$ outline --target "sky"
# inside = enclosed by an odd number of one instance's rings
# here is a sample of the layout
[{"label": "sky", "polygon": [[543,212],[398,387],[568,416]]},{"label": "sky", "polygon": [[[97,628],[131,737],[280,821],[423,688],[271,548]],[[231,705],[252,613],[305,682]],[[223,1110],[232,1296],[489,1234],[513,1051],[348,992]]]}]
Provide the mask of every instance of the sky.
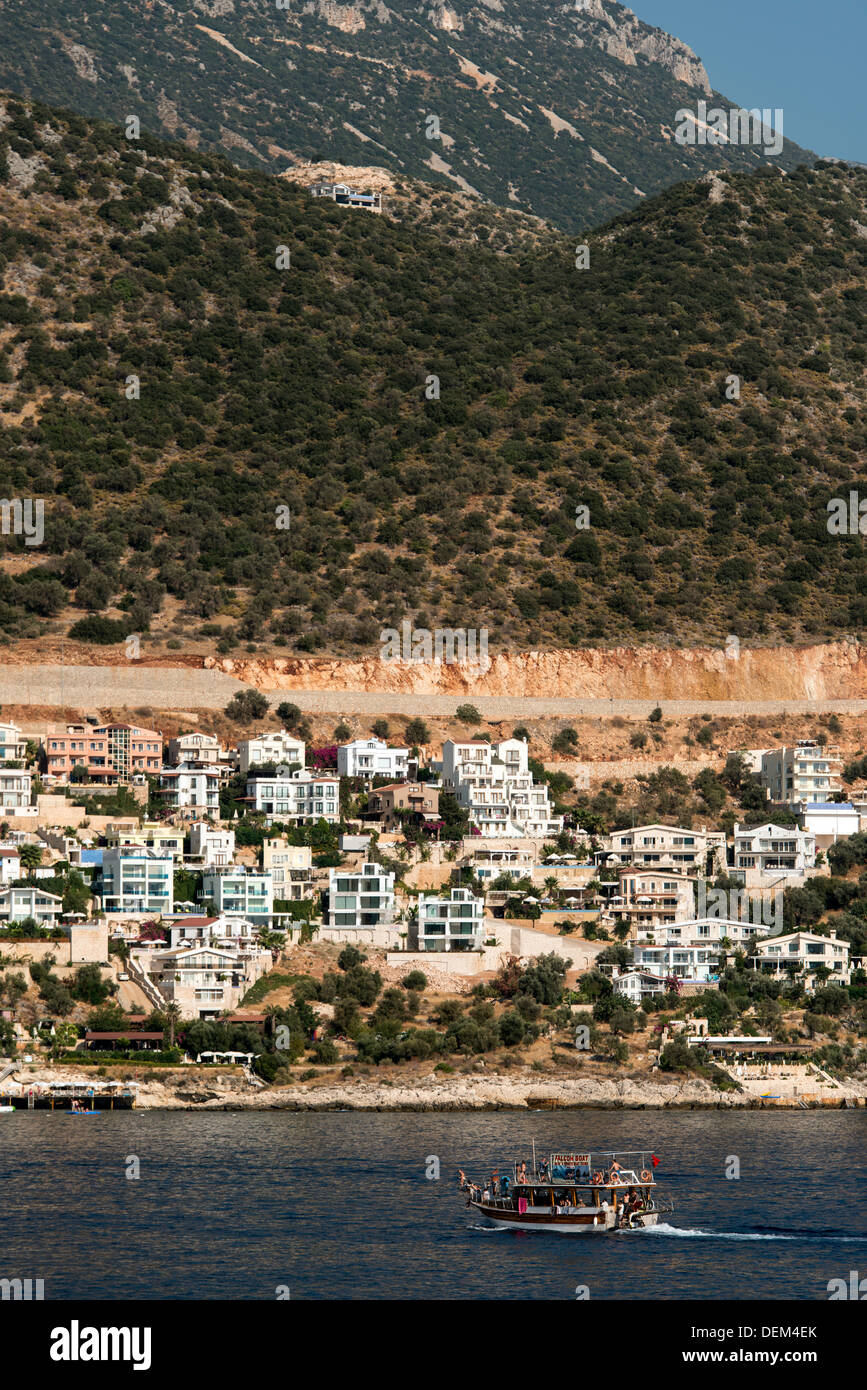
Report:
[{"label": "sky", "polygon": [[867,82],[864,70],[867,57],[867,0],[716,0],[623,0],[641,20],[675,35],[689,45],[703,61],[714,89],[745,108],[783,108],[783,135],[818,154],[867,164]]}]

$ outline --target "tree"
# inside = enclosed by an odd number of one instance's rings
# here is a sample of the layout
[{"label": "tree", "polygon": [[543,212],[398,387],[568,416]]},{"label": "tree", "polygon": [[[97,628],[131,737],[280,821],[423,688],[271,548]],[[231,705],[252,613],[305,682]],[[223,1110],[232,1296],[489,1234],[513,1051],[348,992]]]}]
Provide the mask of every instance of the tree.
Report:
[{"label": "tree", "polygon": [[467,725],[475,726],[481,724],[482,720],[482,716],[475,706],[467,703],[459,705],[456,710],[456,718]]},{"label": "tree", "polygon": [[648,717],[650,723],[658,723],[662,721],[663,713],[660,706],[656,706],[652,711]]},{"label": "tree", "polygon": [[403,987],[409,991],[423,991],[426,987],[428,983],[427,977],[421,970],[411,970],[404,978],[402,982]]},{"label": "tree", "polygon": [[578,733],[573,727],[564,727],[554,737],[551,745],[554,752],[568,756],[577,751],[578,743]]},{"label": "tree", "polygon": [[22,865],[27,871],[28,878],[33,879],[35,874],[35,870],[42,864],[43,852],[42,848],[37,845],[31,844],[24,844],[20,846],[19,855]]},{"label": "tree", "polygon": [[410,745],[416,745],[427,744],[430,740],[430,730],[422,718],[415,718],[408,721],[405,728],[405,736]]},{"label": "tree", "polygon": [[387,720],[381,718],[374,721],[372,727],[372,732],[376,738],[387,739],[389,732],[389,725]]},{"label": "tree", "polygon": [[225,709],[226,716],[236,722],[247,723],[260,719],[268,712],[269,702],[261,692],[254,690],[245,690],[236,693]]},{"label": "tree", "polygon": [[346,723],[341,722],[335,728],[333,738],[339,743],[343,743],[351,738],[352,731]]},{"label": "tree", "polygon": [[293,730],[302,718],[302,712],[299,706],[290,702],[282,702],[277,706],[276,711],[277,716],[287,730]]}]

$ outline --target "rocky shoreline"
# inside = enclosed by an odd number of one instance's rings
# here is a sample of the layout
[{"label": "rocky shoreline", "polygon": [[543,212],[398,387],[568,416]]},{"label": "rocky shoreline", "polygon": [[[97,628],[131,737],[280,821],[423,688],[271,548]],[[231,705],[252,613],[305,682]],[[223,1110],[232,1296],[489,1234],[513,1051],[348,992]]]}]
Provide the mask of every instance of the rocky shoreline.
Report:
[{"label": "rocky shoreline", "polygon": [[[851,1082],[802,1101],[789,1095],[768,1101],[746,1091],[720,1090],[703,1079],[655,1075],[651,1078],[539,1077],[529,1074],[444,1075],[433,1073],[404,1080],[323,1077],[314,1084],[298,1083],[274,1087],[251,1081],[241,1070],[228,1069],[192,1076],[186,1067],[155,1076],[153,1070],[122,1078],[136,1083],[136,1109],[147,1110],[429,1112],[654,1109],[819,1109],[867,1106],[867,1085]],[[71,1084],[91,1085],[94,1078],[70,1069],[46,1066],[22,1068],[9,1080],[23,1090]]]},{"label": "rocky shoreline", "polygon": [[[625,1080],[538,1080],[493,1076],[489,1077],[423,1078],[409,1083],[360,1081],[311,1087],[299,1085],[253,1090],[240,1079],[237,1086],[203,1084],[195,1089],[169,1087],[157,1082],[142,1086],[137,1104],[141,1108],[155,1109],[438,1112],[583,1109],[685,1109],[802,1108],[796,1100],[764,1101],[744,1093],[718,1090],[704,1081],[640,1082]],[[846,1104],[860,1106],[867,1104],[865,1091],[847,1086],[835,1098],[807,1104],[809,1108],[839,1108]]]}]

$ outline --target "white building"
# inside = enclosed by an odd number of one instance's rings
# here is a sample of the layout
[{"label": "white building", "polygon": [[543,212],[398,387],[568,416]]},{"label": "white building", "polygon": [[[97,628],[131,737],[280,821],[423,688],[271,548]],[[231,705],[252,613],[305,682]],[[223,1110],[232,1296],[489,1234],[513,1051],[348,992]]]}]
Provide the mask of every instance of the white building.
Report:
[{"label": "white building", "polygon": [[175,768],[164,767],[161,771],[159,793],[167,810],[171,812],[188,811],[195,815],[205,814],[218,816],[220,808],[219,799],[220,773],[216,766],[183,764]]},{"label": "white building", "polygon": [[94,890],[101,899],[105,912],[146,913],[172,913],[174,904],[173,857],[170,852],[158,852],[139,847],[120,847],[103,851],[102,866],[96,869],[93,880]]},{"label": "white building", "polygon": [[688,873],[714,873],[725,867],[726,851],[725,833],[653,824],[616,832],[602,838],[602,849],[596,855],[597,862],[614,866],[641,868],[669,868]]},{"label": "white building", "polygon": [[169,740],[167,750],[167,762],[174,766],[181,764],[206,764],[216,766],[220,763],[223,753],[220,743],[216,736],[198,731],[178,735]]},{"label": "white building", "polygon": [[618,973],[616,969],[612,976],[612,982],[615,993],[624,997],[639,1007],[644,998],[666,992],[665,982],[660,977],[645,970],[628,967]]},{"label": "white building", "polygon": [[629,922],[631,935],[641,935],[652,928],[693,918],[695,909],[694,880],[684,873],[644,870],[620,869],[618,884],[601,884],[599,899],[602,905],[602,921]]},{"label": "white building", "polygon": [[190,854],[192,858],[203,861],[205,867],[227,867],[233,863],[235,848],[235,831],[217,828],[205,821],[196,821],[190,828]]},{"label": "white building", "polygon": [[237,750],[238,770],[245,775],[253,765],[273,764],[279,767],[291,768],[296,765],[301,768],[305,766],[306,744],[285,730],[262,732],[250,739],[239,741]]},{"label": "white building", "polygon": [[368,941],[372,944],[390,944],[398,937],[394,926],[394,876],[377,863],[365,862],[355,871],[329,869],[329,885],[324,923],[325,927],[339,929],[342,934],[331,938],[350,941],[357,939]]},{"label": "white building", "polygon": [[848,984],[851,977],[848,942],[839,939],[833,929],[827,936],[801,931],[771,938],[757,943],[755,951],[756,968],[786,979],[792,966],[796,967],[795,974],[805,976],[808,988],[815,988],[815,970],[825,966],[831,973],[827,982]]},{"label": "white building", "polygon": [[289,845],[284,839],[267,839],[263,840],[262,859],[262,868],[272,874],[274,899],[282,901],[298,901],[311,896],[313,891],[312,868],[312,847]]},{"label": "white building", "polygon": [[838,840],[859,832],[861,827],[861,817],[858,811],[851,803],[833,802],[821,802],[807,804],[801,815],[802,828],[809,834],[814,836],[817,850],[826,850]]},{"label": "white building", "polygon": [[7,768],[0,766],[0,809],[13,811],[30,806],[32,798],[32,777],[30,773],[22,770]]},{"label": "white building", "polygon": [[769,932],[769,925],[728,918],[704,917],[664,924],[642,930],[639,935],[642,944],[673,946],[687,945],[692,946],[710,945],[719,948],[725,940],[734,948],[743,946],[754,938],[766,936]]},{"label": "white building", "polygon": [[56,925],[62,912],[62,899],[41,889],[34,885],[9,887],[0,892],[0,923],[8,925],[31,918],[35,919],[40,926],[52,927]]},{"label": "white building", "polygon": [[170,949],[134,951],[134,959],[166,1001],[176,1003],[185,1017],[214,1018],[224,1011],[234,1009],[253,984],[271,967],[273,959],[270,951],[254,946],[241,945],[226,939],[219,945],[186,943]]},{"label": "white building", "polygon": [[309,770],[301,770],[284,776],[274,777],[255,775],[246,782],[246,798],[252,809],[278,821],[313,822],[323,819],[332,824],[340,821],[339,778],[315,773]]},{"label": "white building", "polygon": [[815,835],[796,827],[781,827],[769,823],[753,827],[741,827],[736,823],[733,830],[734,852],[732,877],[744,883],[746,887],[767,885],[778,880],[801,879],[815,871],[816,851]]},{"label": "white building", "polygon": [[236,866],[231,868],[211,868],[205,870],[199,897],[204,902],[212,902],[217,915],[241,916],[257,927],[266,927],[270,925],[273,914],[273,880],[270,872]]},{"label": "white building", "polygon": [[823,747],[813,740],[799,740],[795,746],[785,746],[767,753],[762,756],[761,780],[768,792],[770,800],[777,803],[795,805],[827,801],[833,793],[841,791],[840,775],[842,768],[842,759],[837,748],[829,746]]},{"label": "white building", "polygon": [[481,950],[484,932],[483,922],[484,912],[483,900],[475,897],[467,888],[452,888],[448,897],[438,895],[420,894],[418,898],[418,949],[425,951],[460,951]]},{"label": "white building", "polygon": [[377,213],[382,211],[382,195],[380,191],[360,192],[345,183],[335,182],[321,182],[308,187],[310,194],[315,198],[327,198],[341,206],[360,208]]},{"label": "white building", "polygon": [[720,950],[708,945],[682,945],[648,946],[636,944],[633,951],[635,968],[663,979],[673,978],[695,982],[716,981],[719,977]]},{"label": "white building", "polygon": [[3,722],[0,726],[0,764],[11,762],[24,762],[26,757],[26,739],[22,734],[21,729],[16,724]]},{"label": "white building", "polygon": [[19,848],[7,845],[0,846],[0,885],[7,886],[22,875]]},{"label": "white building", "polygon": [[558,835],[563,828],[563,818],[553,815],[547,786],[536,784],[529,770],[527,744],[520,739],[509,739],[493,745],[481,740],[453,741],[444,742],[442,762],[434,764],[435,770],[441,771],[444,789],[455,795],[483,836],[540,838]]},{"label": "white building", "polygon": [[383,740],[376,738],[354,740],[350,743],[338,746],[337,755],[338,774],[342,776],[370,778],[380,776],[403,781],[408,775],[409,748],[391,747]]}]

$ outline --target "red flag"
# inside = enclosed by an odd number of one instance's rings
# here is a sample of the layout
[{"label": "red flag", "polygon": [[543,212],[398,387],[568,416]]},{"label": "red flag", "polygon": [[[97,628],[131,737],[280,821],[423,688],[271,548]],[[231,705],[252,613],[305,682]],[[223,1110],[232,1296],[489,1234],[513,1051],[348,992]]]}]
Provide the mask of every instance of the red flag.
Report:
[{"label": "red flag", "polygon": [[652,1161],[652,1165],[654,1169],[658,1166],[660,1161],[653,1153],[651,1156]]}]

